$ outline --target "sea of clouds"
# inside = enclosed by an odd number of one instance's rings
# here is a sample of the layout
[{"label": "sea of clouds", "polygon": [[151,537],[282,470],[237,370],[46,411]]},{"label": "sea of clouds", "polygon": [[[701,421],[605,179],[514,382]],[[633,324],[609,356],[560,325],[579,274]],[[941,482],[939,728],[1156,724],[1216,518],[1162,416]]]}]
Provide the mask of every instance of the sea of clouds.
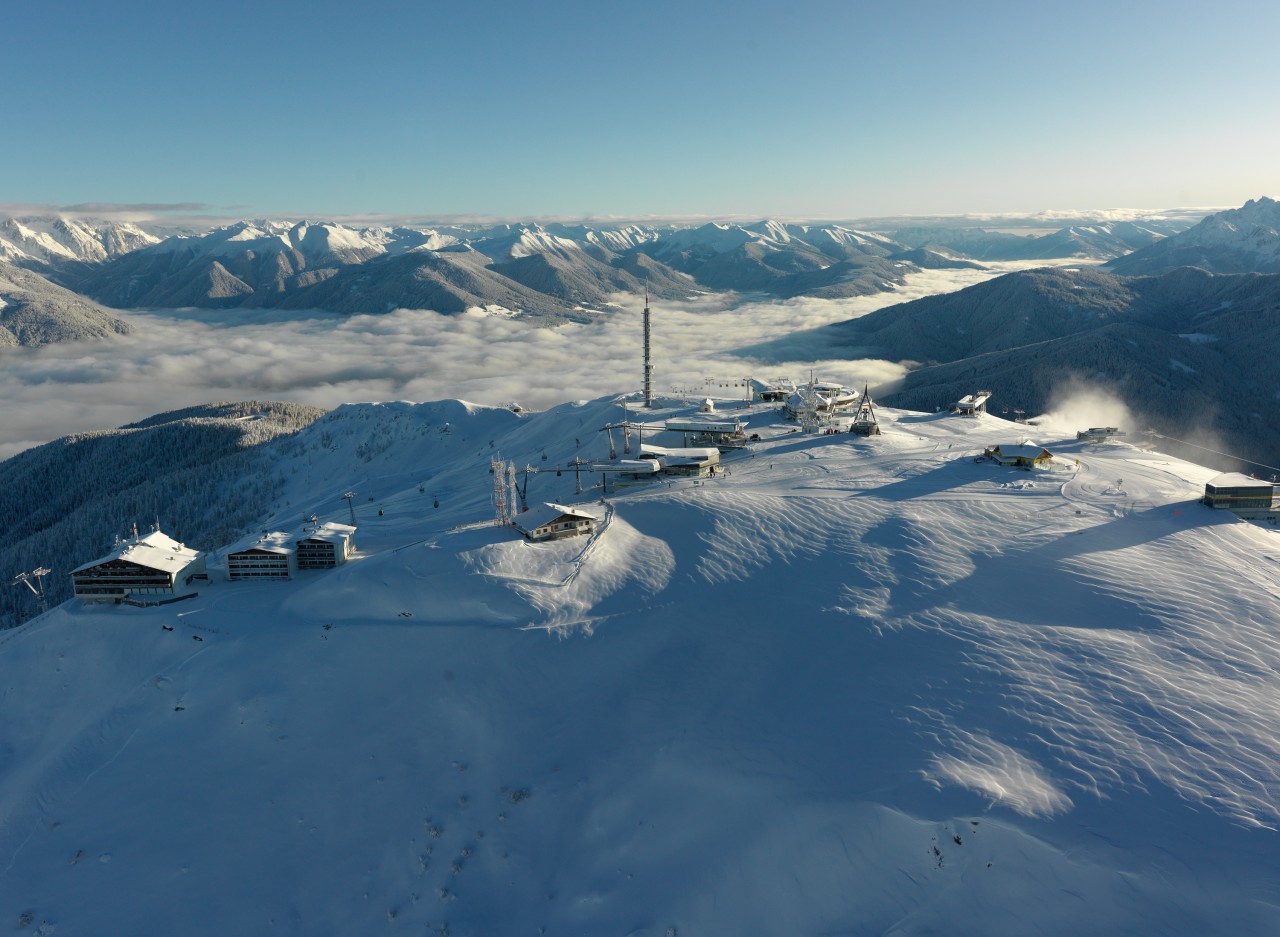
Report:
[{"label": "sea of clouds", "polygon": [[[404,309],[381,315],[338,316],[326,313],[286,313],[270,310],[166,310],[119,313],[137,328],[134,334],[107,341],[0,350],[0,459],[66,434],[116,427],[164,411],[219,400],[278,399],[328,407],[353,401],[462,399],[497,406],[515,401],[532,410],[567,401],[638,390],[642,383],[642,299],[619,296],[618,305],[591,323],[547,328],[507,315],[475,311],[459,316]],[[866,314],[884,306],[968,286],[1021,265],[1006,264],[986,270],[924,271],[893,292],[840,300],[804,299],[737,303],[720,296],[651,305],[655,394],[707,392],[708,378],[717,397],[742,392],[727,386],[746,377],[806,379],[811,368],[823,379],[873,387],[902,377],[903,365],[881,360],[825,360],[821,347],[796,341],[797,360],[770,363],[733,353],[735,349]]]}]

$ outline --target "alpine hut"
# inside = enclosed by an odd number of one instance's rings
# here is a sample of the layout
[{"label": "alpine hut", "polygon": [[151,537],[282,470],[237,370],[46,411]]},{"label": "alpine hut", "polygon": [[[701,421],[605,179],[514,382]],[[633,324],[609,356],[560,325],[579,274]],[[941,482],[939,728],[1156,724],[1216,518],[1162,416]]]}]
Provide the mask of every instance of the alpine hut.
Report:
[{"label": "alpine hut", "polygon": [[1001,444],[989,447],[985,451],[985,457],[1001,465],[1026,469],[1047,468],[1052,460],[1053,454],[1044,447],[1028,442],[1018,444]]},{"label": "alpine hut", "polygon": [[545,503],[533,507],[529,510],[516,515],[513,520],[513,524],[529,541],[540,541],[561,539],[591,533],[595,530],[596,517],[583,510],[553,503]]}]

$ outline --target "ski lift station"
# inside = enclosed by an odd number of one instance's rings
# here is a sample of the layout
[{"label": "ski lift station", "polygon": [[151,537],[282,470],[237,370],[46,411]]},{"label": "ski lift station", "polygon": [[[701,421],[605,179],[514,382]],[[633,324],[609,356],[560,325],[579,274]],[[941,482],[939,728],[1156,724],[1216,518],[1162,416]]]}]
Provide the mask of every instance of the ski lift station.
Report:
[{"label": "ski lift station", "polygon": [[975,416],[986,411],[986,405],[992,395],[991,390],[980,390],[961,398],[952,406],[951,411],[964,416]]},{"label": "ski lift station", "polygon": [[1276,487],[1269,482],[1253,478],[1242,473],[1227,473],[1216,476],[1206,483],[1202,503],[1216,509],[1228,510],[1240,517],[1251,519],[1276,519],[1280,513],[1276,501]]},{"label": "ski lift station", "polygon": [[714,446],[720,451],[727,451],[744,447],[747,443],[743,423],[737,419],[723,420],[699,419],[667,419],[663,425],[667,431],[683,433],[685,447],[694,446]]},{"label": "ski lift station", "polygon": [[1048,467],[1054,456],[1047,448],[1028,442],[1020,444],[1001,444],[989,447],[984,452],[985,457],[1002,466],[1020,468],[1028,470]]},{"label": "ski lift station", "polygon": [[1089,429],[1078,431],[1075,437],[1079,440],[1097,443],[1107,441],[1111,439],[1122,438],[1127,434],[1115,427],[1091,427]]},{"label": "ski lift station", "polygon": [[720,463],[720,449],[712,447],[668,448],[643,443],[641,461],[655,461],[661,474],[672,476],[703,477],[715,473]]},{"label": "ski lift station", "polygon": [[857,391],[837,383],[822,381],[813,381],[798,388],[785,399],[783,409],[787,418],[798,419],[807,411],[811,411],[819,418],[830,418],[856,407],[861,397]]},{"label": "ski lift station", "polygon": [[548,502],[534,507],[513,517],[512,524],[530,541],[556,540],[582,535],[589,535],[594,531],[597,519],[594,515],[581,509]]},{"label": "ski lift station", "polygon": [[133,538],[118,542],[109,554],[75,569],[72,573],[73,595],[86,603],[119,603],[129,601],[156,604],[195,596],[194,592],[184,592],[195,579],[207,579],[205,554],[173,540],[157,529],[139,538],[135,527]]},{"label": "ski lift station", "polygon": [[753,400],[761,402],[770,402],[781,403],[798,390],[795,383],[788,379],[780,378],[769,381],[750,380]]},{"label": "ski lift station", "polygon": [[333,568],[346,562],[354,549],[353,537],[356,527],[344,524],[327,522],[308,525],[295,532],[269,532],[252,538],[231,549],[226,556],[227,578],[231,580],[268,579],[280,580],[289,579],[298,569],[322,569]]}]

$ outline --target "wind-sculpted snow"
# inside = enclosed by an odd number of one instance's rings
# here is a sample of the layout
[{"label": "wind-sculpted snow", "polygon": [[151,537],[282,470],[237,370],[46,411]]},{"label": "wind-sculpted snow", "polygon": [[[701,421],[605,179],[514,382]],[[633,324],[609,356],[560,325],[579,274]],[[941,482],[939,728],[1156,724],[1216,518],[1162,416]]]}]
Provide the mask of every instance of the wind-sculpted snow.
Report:
[{"label": "wind-sculpted snow", "polygon": [[470,570],[504,583],[525,599],[536,613],[525,627],[567,635],[578,629],[591,632],[607,599],[629,584],[649,593],[659,593],[668,585],[675,563],[670,549],[664,542],[642,535],[624,521],[606,515],[592,537],[537,544],[521,540],[504,540],[462,555]]},{"label": "wind-sculpted snow", "polygon": [[975,790],[994,802],[1028,816],[1050,816],[1070,808],[1073,802],[1046,777],[1043,769],[1012,748],[990,737],[954,729],[945,742],[952,751],[934,756],[929,771],[934,777]]},{"label": "wind-sculpted snow", "polygon": [[[217,554],[196,599],[163,608],[86,608],[71,602],[0,638],[0,913],[49,931],[213,935],[285,929],[300,933],[794,934],[1009,935],[1275,933],[1280,927],[1276,826],[1280,814],[1280,585],[1274,532],[1195,503],[1212,471],[1122,444],[1091,448],[1069,436],[1039,439],[1057,455],[1051,470],[1028,473],[973,460],[981,448],[1028,432],[1002,420],[880,410],[882,436],[801,435],[772,409],[721,404],[762,437],[712,476],[630,484],[572,470],[572,460],[609,461],[602,425],[622,415],[608,397],[529,414],[453,401],[343,406],[268,450],[286,482],[263,527],[356,517],[358,554],[342,567],[275,582],[227,582]],[[594,535],[535,545],[492,521],[490,459],[498,454],[530,469],[527,500],[577,505],[600,519]],[[656,427],[694,404],[659,398],[644,439],[675,444]]]}]

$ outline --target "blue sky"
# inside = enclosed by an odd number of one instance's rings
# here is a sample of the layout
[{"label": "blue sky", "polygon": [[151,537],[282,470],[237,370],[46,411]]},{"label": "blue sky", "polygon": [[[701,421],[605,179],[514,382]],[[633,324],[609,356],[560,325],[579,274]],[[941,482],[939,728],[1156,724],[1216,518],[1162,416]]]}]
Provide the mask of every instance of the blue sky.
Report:
[{"label": "blue sky", "polygon": [[735,215],[806,218],[1109,207],[1225,206],[1280,192],[1280,76],[1271,53],[1280,27],[1280,5],[1257,2],[1001,3],[879,2],[500,2],[166,2],[45,2],[14,4],[8,15],[0,201],[14,205],[184,205],[188,211],[230,215],[557,217]]}]

